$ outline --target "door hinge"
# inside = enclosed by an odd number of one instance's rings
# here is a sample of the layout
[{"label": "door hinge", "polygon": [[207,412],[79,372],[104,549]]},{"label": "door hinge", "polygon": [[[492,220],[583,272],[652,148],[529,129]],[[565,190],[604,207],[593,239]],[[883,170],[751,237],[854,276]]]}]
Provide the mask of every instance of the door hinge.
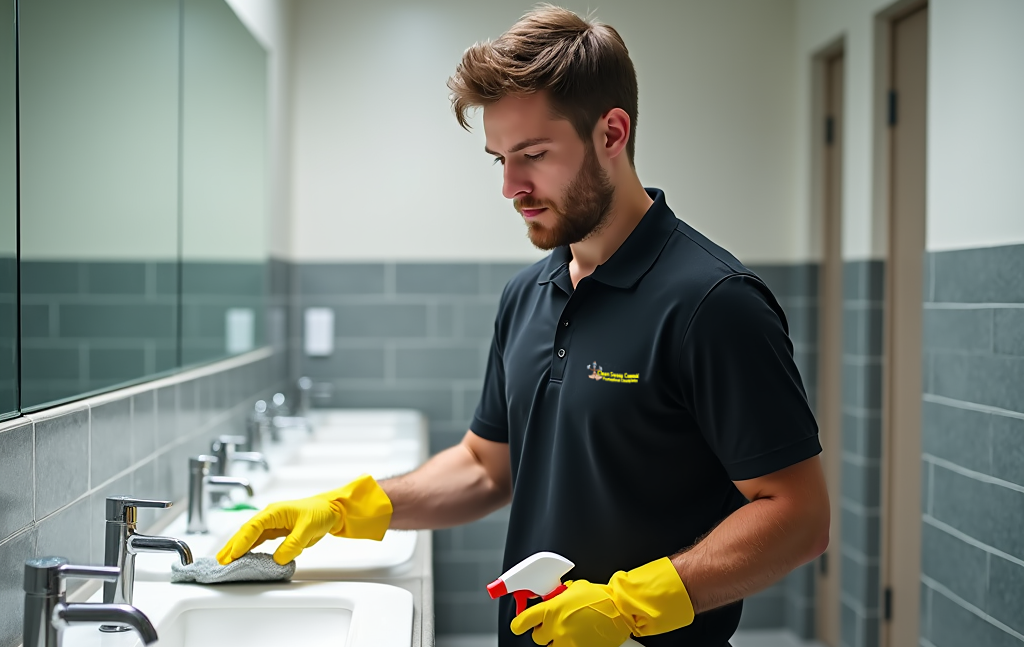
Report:
[{"label": "door hinge", "polygon": [[822,553],[819,558],[819,573],[822,575],[826,575],[828,572],[828,553]]},{"label": "door hinge", "polygon": [[897,114],[898,107],[898,96],[896,90],[890,90],[888,94],[888,123],[889,127],[897,125],[898,113]]},{"label": "door hinge", "polygon": [[827,116],[825,122],[825,144],[831,146],[834,142],[834,132],[835,124],[833,116]]},{"label": "door hinge", "polygon": [[892,588],[887,586],[884,590],[883,599],[883,616],[885,621],[891,620],[892,616]]}]

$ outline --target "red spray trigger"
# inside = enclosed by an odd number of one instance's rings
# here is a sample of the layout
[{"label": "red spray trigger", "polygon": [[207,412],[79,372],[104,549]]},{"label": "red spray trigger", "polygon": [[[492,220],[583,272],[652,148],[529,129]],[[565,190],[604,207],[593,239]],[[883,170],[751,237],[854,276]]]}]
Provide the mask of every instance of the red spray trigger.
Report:
[{"label": "red spray trigger", "polygon": [[507,571],[497,580],[488,585],[487,589],[491,598],[497,598],[511,592],[516,603],[516,615],[521,614],[527,607],[527,602],[530,598],[541,597],[545,601],[554,597],[566,589],[560,578],[573,568],[574,564],[562,556],[548,552],[540,552],[529,557]]}]

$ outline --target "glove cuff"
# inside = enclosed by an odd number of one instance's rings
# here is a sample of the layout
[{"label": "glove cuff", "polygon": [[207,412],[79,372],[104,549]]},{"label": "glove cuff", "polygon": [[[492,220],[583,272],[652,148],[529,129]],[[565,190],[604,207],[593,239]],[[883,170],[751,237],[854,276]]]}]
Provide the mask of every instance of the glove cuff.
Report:
[{"label": "glove cuff", "polygon": [[621,611],[633,634],[639,637],[664,633],[689,625],[694,620],[694,610],[687,591],[670,559],[665,557],[626,572],[620,571],[613,575],[608,585],[612,592],[612,599]]},{"label": "glove cuff", "polygon": [[333,508],[339,513],[338,520],[330,530],[330,534],[340,537],[364,539],[381,540],[390,524],[393,508],[390,499],[374,478],[368,475],[363,475],[340,488],[318,495],[330,502]]}]

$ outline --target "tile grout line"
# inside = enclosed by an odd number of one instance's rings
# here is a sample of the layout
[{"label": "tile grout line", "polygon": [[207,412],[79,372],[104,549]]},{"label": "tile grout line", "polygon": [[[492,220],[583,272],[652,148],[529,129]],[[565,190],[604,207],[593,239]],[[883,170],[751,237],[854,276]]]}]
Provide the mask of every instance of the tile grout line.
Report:
[{"label": "tile grout line", "polygon": [[1024,303],[1000,302],[981,302],[977,303],[965,302],[928,302],[924,304],[924,309],[929,310],[978,310],[989,309],[993,310],[1012,309],[1024,309]]},{"label": "tile grout line", "polygon": [[928,453],[923,453],[922,457],[925,461],[946,469],[968,478],[991,485],[995,485],[1021,493],[1024,493],[1024,486],[1008,481],[965,468],[950,461],[940,458]]},{"label": "tile grout line", "polygon": [[923,522],[976,548],[985,552],[989,555],[994,555],[1024,568],[1024,559],[1019,558],[1000,550],[981,541],[932,516],[931,514],[927,514],[922,517]]},{"label": "tile grout line", "polygon": [[992,406],[951,398],[935,394],[926,393],[921,397],[924,401],[948,406],[1006,417],[1024,420],[1024,413]]},{"label": "tile grout line", "polygon": [[992,625],[1000,629],[1019,640],[1024,641],[1024,634],[1017,631],[955,594],[954,592],[935,580],[927,576],[922,574],[921,581],[927,586],[935,591],[940,593],[948,599],[969,612]]}]

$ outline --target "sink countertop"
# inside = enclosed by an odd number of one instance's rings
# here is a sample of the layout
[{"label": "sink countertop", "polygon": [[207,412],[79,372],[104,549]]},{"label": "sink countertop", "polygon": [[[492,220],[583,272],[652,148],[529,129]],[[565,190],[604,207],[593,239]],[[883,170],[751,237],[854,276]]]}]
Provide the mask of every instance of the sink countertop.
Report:
[{"label": "sink countertop", "polygon": [[[432,554],[432,530],[417,531],[416,546],[410,563],[394,568],[347,576],[344,581],[390,584],[408,591],[413,597],[413,622],[411,647],[434,647],[434,624]],[[348,424],[350,420],[359,423],[366,422],[368,417],[374,423],[378,422],[377,412],[369,412],[334,410],[315,410],[314,422],[321,424]],[[409,416],[409,412],[399,412],[395,420],[407,424],[414,421],[417,428],[411,434],[421,442],[421,449],[418,456],[420,464],[428,458],[428,438],[427,429],[422,417]],[[162,515],[158,523],[139,530],[148,534],[159,534],[187,509],[187,501],[177,501],[173,509],[176,513]],[[69,601],[85,601],[92,597],[99,588],[100,584],[91,582],[68,595]],[[295,446],[278,447],[272,462],[275,466],[286,465],[296,455]],[[265,481],[254,473],[255,481]]]}]

